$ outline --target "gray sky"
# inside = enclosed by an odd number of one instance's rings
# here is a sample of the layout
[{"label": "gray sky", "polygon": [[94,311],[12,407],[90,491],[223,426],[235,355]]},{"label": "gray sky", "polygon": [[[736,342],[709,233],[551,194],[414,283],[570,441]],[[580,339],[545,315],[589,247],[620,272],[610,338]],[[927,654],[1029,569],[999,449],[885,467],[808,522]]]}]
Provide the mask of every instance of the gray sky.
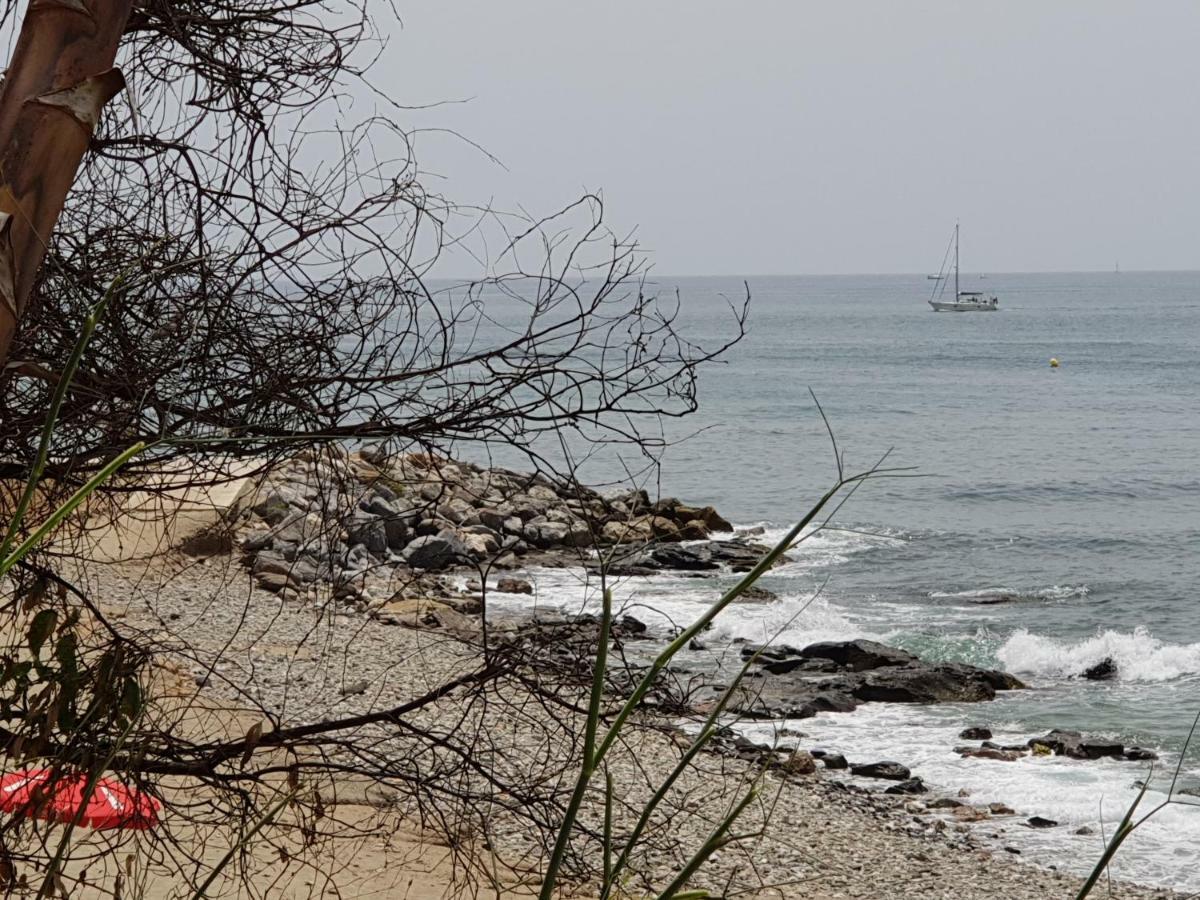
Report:
[{"label": "gray sky", "polygon": [[495,153],[507,171],[456,141],[430,133],[418,143],[422,167],[446,178],[443,190],[458,199],[547,212],[587,189],[603,191],[610,225],[636,231],[660,275],[935,271],[956,216],[962,219],[964,268],[979,271],[1122,269],[1200,268],[1200,2],[1007,1],[1003,2],[821,2],[664,0],[404,0],[404,27],[387,48],[376,79],[404,104],[469,98],[470,102],[413,115],[416,126],[453,128]]}]

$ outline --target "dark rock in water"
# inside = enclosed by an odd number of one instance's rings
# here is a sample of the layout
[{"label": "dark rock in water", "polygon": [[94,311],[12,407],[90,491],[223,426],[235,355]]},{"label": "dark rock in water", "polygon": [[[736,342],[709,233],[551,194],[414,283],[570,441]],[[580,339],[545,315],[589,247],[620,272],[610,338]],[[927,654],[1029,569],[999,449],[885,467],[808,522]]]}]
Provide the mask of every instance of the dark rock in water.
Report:
[{"label": "dark rock in water", "polygon": [[1119,743],[1088,741],[1082,741],[1074,752],[1070,752],[1067,754],[1075,758],[1094,760],[1107,757],[1124,758],[1124,746]]},{"label": "dark rock in water", "polygon": [[913,777],[885,789],[884,794],[897,794],[910,795],[927,793],[928,789],[924,784],[921,778],[917,777]]},{"label": "dark rock in water", "polygon": [[1095,681],[1110,680],[1114,679],[1118,673],[1117,665],[1111,657],[1107,657],[1100,662],[1084,671],[1081,676],[1085,679]]},{"label": "dark rock in water", "polygon": [[825,753],[821,758],[823,765],[826,769],[837,770],[844,770],[849,768],[849,764],[843,755],[839,753]]},{"label": "dark rock in water", "polygon": [[799,649],[786,644],[770,645],[764,645],[747,643],[741,647],[741,659],[746,660],[757,654],[760,660],[782,660],[796,658],[801,658]]},{"label": "dark rock in water", "polygon": [[907,666],[889,666],[871,672],[853,691],[855,698],[864,701],[911,703],[976,702],[994,699],[997,690],[1024,686],[1020,682],[1003,673],[980,669],[958,663],[944,663],[929,665],[920,662]]},{"label": "dark rock in water", "polygon": [[1038,829],[1055,827],[1059,825],[1057,821],[1038,816],[1032,816],[1024,824],[1028,827]]},{"label": "dark rock in water", "polygon": [[1001,802],[992,802],[988,804],[988,809],[991,814],[997,816],[1002,816],[1015,815],[1015,810]]},{"label": "dark rock in water", "polygon": [[981,726],[974,726],[964,729],[959,735],[959,739],[970,740],[990,740],[993,735],[989,728]]},{"label": "dark rock in water", "polygon": [[1094,829],[1085,825],[1080,827],[1073,831],[1073,834],[1086,836],[1095,834]]},{"label": "dark rock in water", "polygon": [[735,602],[743,602],[747,603],[760,602],[771,602],[777,599],[777,595],[773,592],[764,588],[752,585],[741,593]]},{"label": "dark rock in water", "polygon": [[625,613],[615,624],[615,628],[622,634],[626,636],[637,635],[644,635],[647,631],[647,625],[633,616]]},{"label": "dark rock in water", "polygon": [[988,747],[973,748],[967,747],[959,747],[954,749],[962,758],[975,758],[1005,761],[1014,761],[1020,758],[1023,753],[998,748]]},{"label": "dark rock in water", "polygon": [[853,765],[850,768],[851,773],[858,776],[899,781],[903,781],[911,778],[911,773],[908,768],[896,762],[888,761],[874,762],[876,763]]},{"label": "dark rock in water", "polygon": [[1057,755],[1071,755],[1070,751],[1077,750],[1082,738],[1081,732],[1055,729],[1042,738],[1031,738],[1026,745],[1031,749],[1036,750],[1036,746],[1040,745],[1047,748]]},{"label": "dark rock in water", "polygon": [[1137,747],[1126,748],[1124,754],[1124,758],[1131,761],[1154,760],[1158,759],[1158,754],[1151,750]]},{"label": "dark rock in water", "polygon": [[831,660],[840,666],[855,672],[893,666],[901,666],[920,660],[913,654],[872,641],[859,639],[850,641],[822,642],[807,646],[800,652],[804,658],[815,658]]}]

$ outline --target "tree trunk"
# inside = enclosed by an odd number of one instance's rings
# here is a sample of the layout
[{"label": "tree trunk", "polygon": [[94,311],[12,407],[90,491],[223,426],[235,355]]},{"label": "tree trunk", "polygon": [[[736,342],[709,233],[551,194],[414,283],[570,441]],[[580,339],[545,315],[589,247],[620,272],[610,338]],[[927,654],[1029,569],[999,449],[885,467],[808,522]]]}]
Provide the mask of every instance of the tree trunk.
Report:
[{"label": "tree trunk", "polygon": [[132,0],[30,0],[13,55],[0,92],[0,369],[7,364],[11,342],[31,294],[49,240],[104,105],[124,87],[123,76],[113,67],[118,46],[132,8]]}]

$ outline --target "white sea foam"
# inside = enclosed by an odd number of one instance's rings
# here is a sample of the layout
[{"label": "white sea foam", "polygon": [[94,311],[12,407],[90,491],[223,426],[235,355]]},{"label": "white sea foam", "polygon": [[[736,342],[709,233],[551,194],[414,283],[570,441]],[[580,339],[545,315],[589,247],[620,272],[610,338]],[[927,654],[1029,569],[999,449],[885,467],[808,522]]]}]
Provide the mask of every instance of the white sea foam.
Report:
[{"label": "white sea foam", "polygon": [[[1081,872],[1088,869],[1103,850],[1100,840],[1101,820],[1108,835],[1138,792],[1135,781],[1146,776],[1146,767],[1116,760],[1082,761],[1059,757],[1027,756],[1015,762],[962,758],[953,752],[959,730],[968,722],[991,721],[997,742],[1024,743],[1029,731],[999,725],[1008,717],[1006,707],[1017,707],[1019,697],[1000,698],[986,709],[958,706],[918,707],[890,704],[865,704],[852,714],[823,713],[813,718],[787,723],[742,723],[738,727],[754,740],[770,743],[777,729],[786,724],[803,732],[802,746],[838,751],[854,763],[890,759],[903,762],[935,791],[952,795],[965,788],[971,803],[1003,802],[1018,811],[1018,818],[992,820],[978,827],[984,837],[1003,826],[1003,843],[1020,847],[1024,859]],[[1113,877],[1190,889],[1200,888],[1200,869],[1191,862],[1200,854],[1200,808],[1171,805],[1145,824],[1125,846],[1113,865]],[[1171,760],[1166,758],[1142,804],[1147,811],[1166,798],[1163,791],[1170,780]],[[1017,826],[1032,814],[1059,821],[1059,827],[1041,831]],[[1073,834],[1085,824],[1094,830],[1092,837]],[[877,789],[883,785],[863,779],[862,783]]]},{"label": "white sea foam", "polygon": [[1152,636],[1145,628],[1140,627],[1131,632],[1104,630],[1091,637],[1076,642],[1059,640],[1020,629],[1013,633],[997,652],[997,656],[1009,672],[1055,677],[1077,675],[1108,657],[1116,663],[1119,679],[1126,681],[1161,682],[1200,672],[1200,643],[1182,645],[1166,643]]},{"label": "white sea foam", "polygon": [[1057,601],[1086,597],[1090,592],[1088,585],[1052,585],[1052,586],[1029,589],[997,586],[951,592],[933,591],[927,595],[932,599],[953,599],[976,600],[997,597],[1014,597],[1019,599],[1034,600],[1039,599]]}]

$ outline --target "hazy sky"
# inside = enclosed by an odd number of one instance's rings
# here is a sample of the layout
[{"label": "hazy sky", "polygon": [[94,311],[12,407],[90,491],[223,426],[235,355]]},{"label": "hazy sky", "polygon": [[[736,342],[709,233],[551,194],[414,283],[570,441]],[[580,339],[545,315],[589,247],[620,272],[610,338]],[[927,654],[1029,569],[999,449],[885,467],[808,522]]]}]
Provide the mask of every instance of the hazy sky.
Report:
[{"label": "hazy sky", "polygon": [[404,104],[469,98],[468,102],[413,116],[414,125],[454,128],[498,156],[503,168],[456,141],[430,134],[418,144],[423,167],[446,178],[443,189],[457,198],[545,212],[585,190],[602,190],[613,226],[634,228],[661,275],[935,271],[956,216],[962,220],[964,267],[979,272],[1087,269],[1200,268],[1200,1],[902,2],[650,0],[403,0],[404,29],[390,42],[376,79]]}]

